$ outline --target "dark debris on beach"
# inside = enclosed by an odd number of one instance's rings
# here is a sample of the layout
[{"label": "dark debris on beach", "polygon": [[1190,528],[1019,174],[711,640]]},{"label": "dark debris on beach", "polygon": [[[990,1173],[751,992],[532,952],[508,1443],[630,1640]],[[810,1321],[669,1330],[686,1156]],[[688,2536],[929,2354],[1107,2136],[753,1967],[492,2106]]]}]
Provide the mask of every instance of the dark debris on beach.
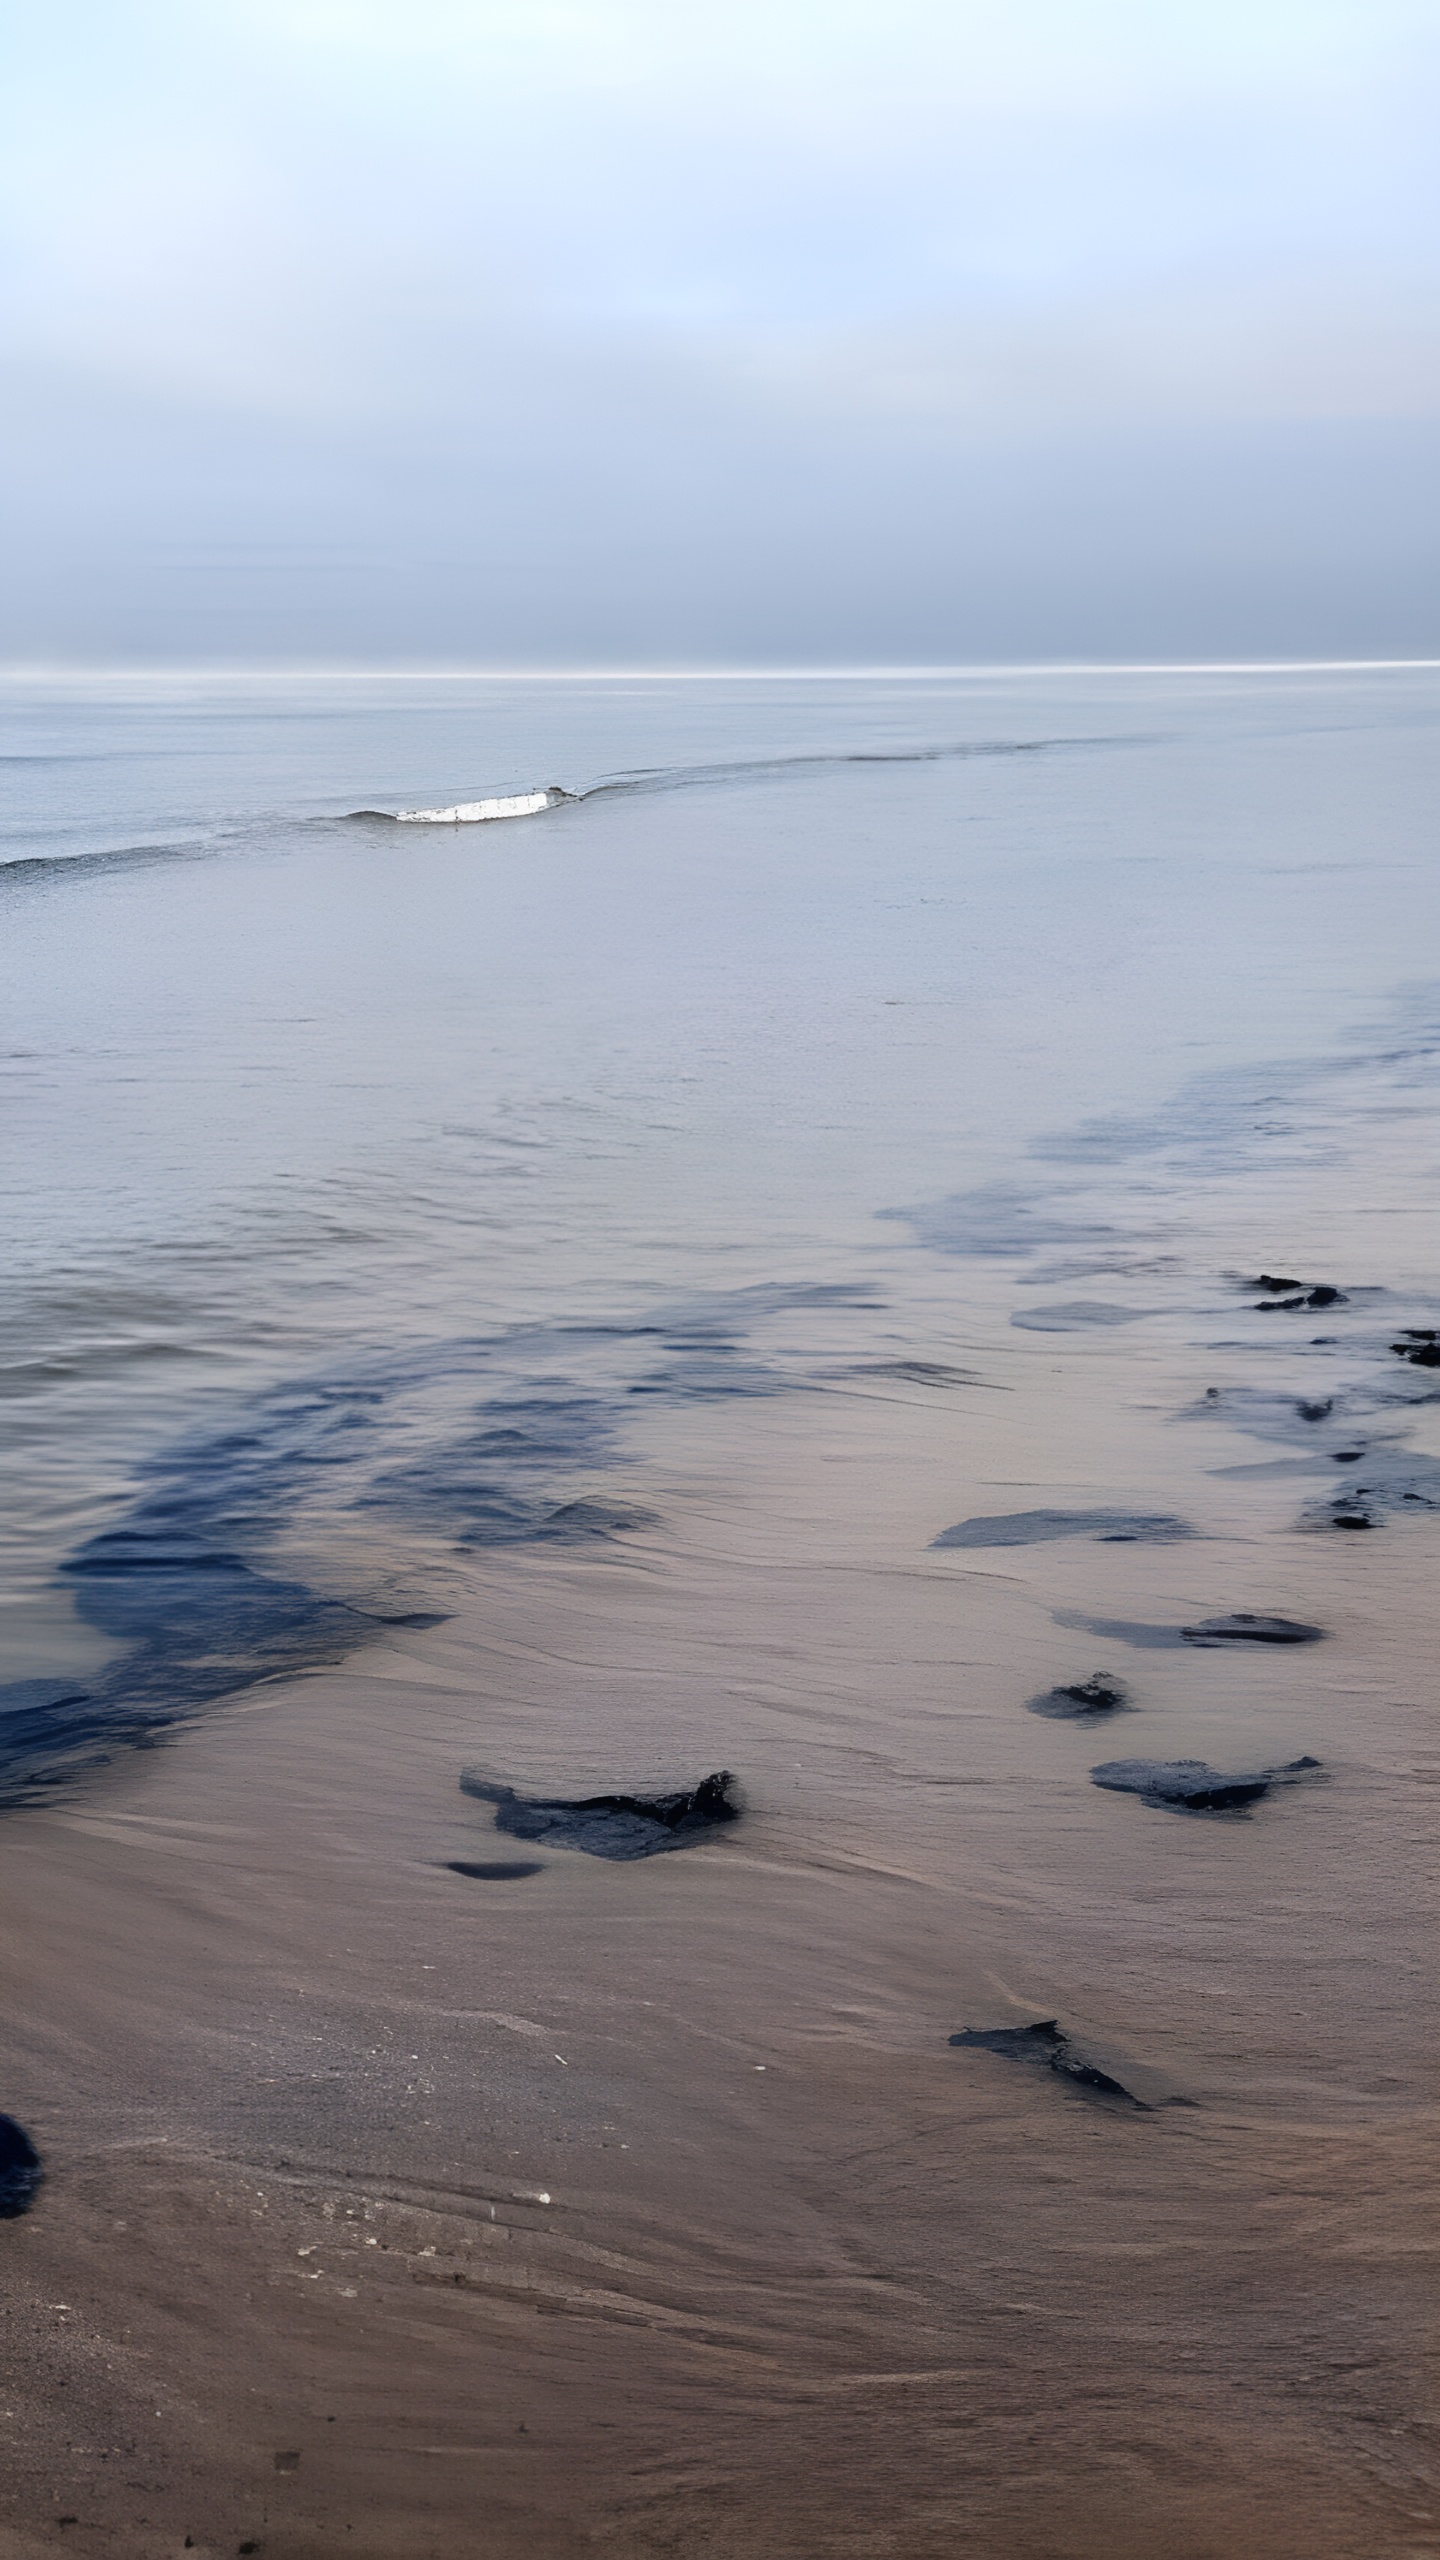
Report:
[{"label": "dark debris on beach", "polygon": [[1281,1645],[1300,1645],[1322,1640],[1324,1629],[1278,1615],[1238,1611],[1199,1621],[1182,1627],[1179,1632],[1185,1642],[1196,1647],[1242,1644]]},{"label": "dark debris on beach", "polygon": [[1323,1764],[1308,1754],[1282,1765],[1235,1773],[1218,1772],[1202,1761],[1186,1759],[1167,1762],[1145,1759],[1124,1759],[1097,1765],[1089,1772],[1093,1783],[1102,1789],[1136,1794],[1145,1805],[1186,1813],[1229,1813],[1243,1811],[1266,1796],[1273,1786],[1288,1784],[1316,1774]]},{"label": "dark debris on beach", "polygon": [[1257,1312],[1294,1311],[1305,1309],[1326,1309],[1348,1304],[1346,1293],[1330,1283],[1313,1283],[1263,1272],[1244,1286],[1259,1294]]},{"label": "dark debris on beach", "polygon": [[1031,1712],[1050,1719],[1093,1722],[1125,1709],[1129,1703],[1129,1693],[1124,1683],[1112,1675],[1101,1672],[1076,1683],[1057,1686],[1027,1702]]},{"label": "dark debris on beach", "polygon": [[528,1798],[470,1768],[459,1779],[463,1792],[496,1805],[495,1827],[517,1838],[577,1849],[608,1860],[630,1861],[678,1849],[741,1817],[734,1774],[724,1770],[710,1774],[691,1789],[647,1796],[616,1793],[577,1799]]},{"label": "dark debris on beach", "polygon": [[16,2219],[28,2210],[43,2180],[43,2166],[38,2151],[23,2127],[8,2115],[0,2114],[0,2219]]},{"label": "dark debris on beach", "polygon": [[1095,2099],[1116,2100],[1137,2111],[1150,2112],[1149,2104],[1127,2089],[1120,2081],[1084,2058],[1054,2018],[1020,2028],[968,2029],[950,2035],[949,2046],[984,2051],[1057,2074],[1082,2095]]}]

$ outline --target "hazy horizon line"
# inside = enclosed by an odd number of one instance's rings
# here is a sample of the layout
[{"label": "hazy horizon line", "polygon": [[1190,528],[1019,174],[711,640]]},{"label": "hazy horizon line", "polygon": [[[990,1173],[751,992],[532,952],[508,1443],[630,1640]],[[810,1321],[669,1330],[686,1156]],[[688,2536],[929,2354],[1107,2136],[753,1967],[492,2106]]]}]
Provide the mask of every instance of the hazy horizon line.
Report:
[{"label": "hazy horizon line", "polygon": [[800,664],[525,666],[413,665],[381,666],[270,662],[218,662],[177,665],[73,664],[62,662],[14,662],[0,666],[0,682],[119,680],[153,682],[237,680],[542,682],[811,680],[828,681],[1029,675],[1140,675],[1412,672],[1440,670],[1440,656],[1398,657],[1095,660],[1091,659]]}]

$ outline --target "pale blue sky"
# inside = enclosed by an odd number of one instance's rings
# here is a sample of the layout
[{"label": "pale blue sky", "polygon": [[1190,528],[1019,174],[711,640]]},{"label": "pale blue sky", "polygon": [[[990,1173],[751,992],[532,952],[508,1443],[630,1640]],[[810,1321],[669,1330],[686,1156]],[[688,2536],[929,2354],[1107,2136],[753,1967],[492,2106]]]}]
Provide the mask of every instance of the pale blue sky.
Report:
[{"label": "pale blue sky", "polygon": [[494,664],[935,662],[982,658],[1402,654],[1440,651],[1439,0],[739,0],[702,10],[667,0],[49,0],[6,38],[5,329],[12,560],[0,653],[17,660]]}]

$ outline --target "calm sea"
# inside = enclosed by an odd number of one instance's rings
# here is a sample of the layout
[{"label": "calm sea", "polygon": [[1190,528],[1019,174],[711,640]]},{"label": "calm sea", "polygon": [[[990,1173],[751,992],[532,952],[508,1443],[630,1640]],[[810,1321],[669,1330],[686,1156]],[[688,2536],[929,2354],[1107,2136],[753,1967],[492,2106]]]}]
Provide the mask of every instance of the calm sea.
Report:
[{"label": "calm sea", "polygon": [[[1381,1397],[1386,1329],[1434,1321],[1435,1076],[1440,1052],[1436,672],[1390,670],[677,679],[377,678],[10,680],[0,847],[6,1232],[0,1750],[13,1787],[271,1673],[337,1657],[383,1620],[441,1609],[471,1554],[515,1543],[664,1534],[649,1456],[680,1413],[699,1482],[709,1416],[746,1398],[820,1393],[886,1365],[919,1381],[999,1324],[1051,1358],[1088,1326],[1221,1327],[1253,1260],[1283,1278],[1341,1281],[1370,1328],[1347,1393]],[[551,790],[552,806],[482,823],[399,818]]]}]

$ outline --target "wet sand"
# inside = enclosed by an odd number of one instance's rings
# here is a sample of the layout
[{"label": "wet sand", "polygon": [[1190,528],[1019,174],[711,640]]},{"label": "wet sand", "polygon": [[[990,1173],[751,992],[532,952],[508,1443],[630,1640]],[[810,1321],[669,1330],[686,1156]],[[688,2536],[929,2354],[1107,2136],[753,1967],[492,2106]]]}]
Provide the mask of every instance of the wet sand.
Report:
[{"label": "wet sand", "polygon": [[[1434,2414],[1433,2058],[1424,2022],[1433,1927],[1434,1700],[1416,1594],[1434,1559],[1423,1521],[1348,1540],[1295,1529],[1296,1485],[1207,1473],[1257,1455],[1240,1431],[1165,1428],[1220,1370],[1174,1338],[1138,1365],[1118,1329],[1057,1344],[1001,1327],[1010,1284],[985,1274],[975,1338],[915,1339],[909,1357],[983,1370],[974,1386],[864,1377],[826,1394],[656,1417],[646,1477],[666,1524],[585,1552],[534,1548],[472,1559],[446,1624],[386,1634],[337,1669],[259,1688],[5,1824],[6,2102],[47,2156],[42,2200],[4,2233],[9,2282],[2,2551],[326,2553],[1024,2555],[1024,2560],[1321,2560],[1440,2551],[1440,2503],[1427,2483]],[[457,1780],[469,1763],[531,1793],[691,1783],[712,1767],[741,1773],[745,1821],[681,1852],[628,1865],[540,1849],[538,1874],[488,1882],[448,1870],[515,1851]],[[1324,1777],[1225,1818],[1180,1816],[1091,1786],[1089,1766],[1118,1754],[1321,1758]],[[930,1541],[972,1512],[1141,1501],[1195,1522],[1193,1540],[947,1552]],[[1176,1626],[1226,1609],[1281,1610],[1328,1630],[1311,1648],[1136,1649],[1056,1620]],[[1052,2016],[1147,2106],[1130,2110],[948,2037]],[[1125,1678],[1132,1707],[1089,1731],[1027,1714],[1034,1693],[1101,1667]]]}]

